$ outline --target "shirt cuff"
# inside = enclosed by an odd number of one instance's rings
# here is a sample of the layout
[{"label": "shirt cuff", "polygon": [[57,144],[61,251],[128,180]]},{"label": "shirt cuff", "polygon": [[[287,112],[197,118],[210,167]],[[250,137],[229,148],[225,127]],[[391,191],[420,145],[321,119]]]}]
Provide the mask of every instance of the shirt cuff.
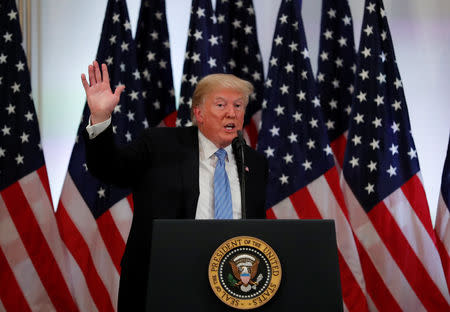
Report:
[{"label": "shirt cuff", "polygon": [[94,125],[91,124],[91,121],[89,117],[89,122],[86,128],[86,130],[88,133],[90,139],[93,139],[105,130],[111,123],[111,116],[110,118],[100,123],[98,123]]}]

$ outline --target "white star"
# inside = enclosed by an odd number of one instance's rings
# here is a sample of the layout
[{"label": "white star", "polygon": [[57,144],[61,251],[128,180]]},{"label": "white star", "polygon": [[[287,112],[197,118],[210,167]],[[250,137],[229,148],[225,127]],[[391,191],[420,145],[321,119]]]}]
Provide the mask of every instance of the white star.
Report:
[{"label": "white star", "polygon": [[312,128],[314,128],[318,127],[318,120],[313,118],[309,121],[309,122]]},{"label": "white star", "polygon": [[16,81],[11,87],[13,89],[13,93],[20,92],[20,86],[22,85],[18,84],[17,83]]},{"label": "white star", "polygon": [[328,12],[326,13],[328,14],[330,19],[335,18],[336,16],[336,10],[335,10],[331,8],[330,8]]},{"label": "white star", "polygon": [[162,20],[163,13],[162,13],[158,11],[158,12],[155,13],[155,16],[158,20]]},{"label": "white star", "polygon": [[338,42],[340,46],[340,47],[347,46],[347,39],[342,36],[341,36],[338,41]]},{"label": "white star", "polygon": [[411,160],[414,158],[417,158],[417,154],[416,150],[415,150],[412,148],[410,148],[410,152],[409,150],[408,155],[409,155]]},{"label": "white star", "polygon": [[381,148],[379,146],[379,142],[381,141],[373,139],[371,143],[369,144],[372,148],[373,150]]},{"label": "white star", "polygon": [[194,52],[191,58],[191,59],[195,65],[196,62],[200,62],[200,53],[196,53]]},{"label": "white star", "polygon": [[326,29],[326,30],[323,34],[325,38],[325,39],[329,40],[327,39],[332,39],[333,37],[333,31],[331,31],[328,29]]},{"label": "white star", "polygon": [[386,40],[387,36],[387,32],[385,31],[384,30],[381,34],[381,37],[383,41]]},{"label": "white star", "polygon": [[131,29],[131,25],[128,20],[123,24],[123,25],[125,29],[126,30],[130,30]]},{"label": "white star", "polygon": [[396,99],[392,105],[392,107],[393,107],[395,111],[400,110],[401,110],[401,101],[398,101]]},{"label": "white star", "polygon": [[290,93],[288,91],[289,86],[288,86],[284,84],[283,84],[281,88],[280,86],[280,92],[281,90],[282,94],[286,94]]},{"label": "white star", "polygon": [[314,107],[320,107],[320,101],[318,97],[317,96],[311,101],[314,105]]},{"label": "white star", "polygon": [[365,47],[363,51],[361,51],[361,55],[362,53],[366,59],[368,57],[371,56],[371,49],[366,47]]},{"label": "white star", "polygon": [[354,93],[354,88],[353,84],[350,84],[348,88],[347,89],[351,95],[352,94]]},{"label": "white star", "polygon": [[285,107],[283,107],[279,105],[274,109],[277,114],[277,116],[282,115],[284,115],[284,111]]},{"label": "white star", "polygon": [[380,104],[384,104],[384,97],[379,95],[378,94],[374,101],[376,102],[377,106],[382,105]]},{"label": "white star", "polygon": [[15,156],[15,158],[17,165],[25,163],[22,161],[24,160],[24,156],[23,156],[20,154],[18,154],[16,158]]},{"label": "white star", "polygon": [[366,8],[369,12],[370,13],[376,12],[375,11],[375,4],[373,3],[369,3],[369,4]]},{"label": "white star", "polygon": [[362,114],[356,113],[358,114],[354,117],[354,121],[355,120],[357,124],[362,123],[364,123],[364,118],[363,120],[364,115]]},{"label": "white star", "polygon": [[128,130],[127,133],[125,135],[127,142],[131,142],[132,141],[131,134]]},{"label": "white star", "polygon": [[8,111],[8,115],[16,113],[15,112],[15,106],[13,106],[10,102],[9,104],[5,109]]},{"label": "white star", "polygon": [[122,52],[124,51],[128,51],[128,48],[129,44],[125,42],[122,42],[121,47]]},{"label": "white star", "polygon": [[283,38],[278,35],[277,36],[274,40],[276,45],[277,46],[282,44],[282,42]]},{"label": "white star", "polygon": [[122,64],[121,62],[120,67],[121,72],[125,72],[126,70],[126,66],[123,62]]},{"label": "white star", "polygon": [[240,28],[241,28],[241,21],[236,19],[235,19],[232,24],[235,29]]},{"label": "white star", "polygon": [[217,36],[211,35],[210,39],[207,40],[210,42],[211,46],[218,45],[218,41],[219,37]]},{"label": "white star", "polygon": [[286,164],[291,163],[293,163],[293,155],[288,153],[282,158],[285,160]]},{"label": "white star", "polygon": [[375,128],[381,127],[382,125],[381,123],[382,119],[380,118],[375,117],[375,119],[371,122],[374,124]]},{"label": "white star", "polygon": [[392,155],[398,154],[398,145],[395,145],[393,143],[389,149],[391,151]]},{"label": "white star", "polygon": [[272,149],[269,145],[266,150],[264,152],[266,153],[266,157],[268,158],[270,157],[274,157],[274,151],[276,150]]},{"label": "white star", "polygon": [[324,82],[325,80],[325,76],[324,74],[319,72],[317,76],[317,81],[320,82]]},{"label": "white star", "polygon": [[309,161],[305,159],[305,161],[306,162],[302,163],[302,167],[303,165],[306,172],[308,169],[312,170],[312,162]]},{"label": "white star", "polygon": [[28,110],[27,114],[24,115],[27,121],[32,121],[33,119],[33,114],[29,111]]},{"label": "white star", "polygon": [[307,80],[308,79],[307,72],[305,69],[304,71],[302,71],[301,75],[303,80]]},{"label": "white star", "polygon": [[279,132],[280,128],[279,128],[274,125],[269,131],[271,132],[272,136],[272,137],[277,136],[279,136]]},{"label": "white star", "polygon": [[105,197],[105,189],[101,187],[100,188],[97,192],[98,193],[98,197],[101,198]]},{"label": "white star", "polygon": [[342,17],[342,20],[346,26],[349,25],[351,25],[351,19],[350,17],[346,15],[343,19]]},{"label": "white star", "polygon": [[306,93],[300,90],[298,94],[296,96],[298,97],[299,101],[307,100],[306,99]]},{"label": "white star", "polygon": [[147,60],[150,61],[155,60],[156,53],[154,53],[150,51],[148,51],[147,56]]},{"label": "white star", "polygon": [[135,113],[134,113],[129,110],[127,114],[128,120],[130,121],[134,121],[134,117]]},{"label": "white star", "polygon": [[320,57],[323,62],[324,61],[329,59],[328,57],[328,53],[324,51],[320,54]]},{"label": "white star", "polygon": [[156,101],[152,103],[153,107],[157,110],[161,109],[160,108],[160,103],[157,99]]},{"label": "white star", "polygon": [[370,170],[371,173],[373,171],[377,169],[376,168],[377,163],[372,161],[370,161],[370,162],[367,166]]},{"label": "white star", "polygon": [[11,10],[10,13],[6,14],[9,16],[10,21],[14,19],[17,19],[17,11]]},{"label": "white star", "polygon": [[286,73],[293,72],[293,64],[287,63],[288,64],[284,67],[286,71]]},{"label": "white star", "polygon": [[338,57],[335,61],[336,67],[338,68],[343,67],[343,59]]},{"label": "white star", "polygon": [[282,24],[287,23],[287,20],[288,16],[284,14],[279,18],[280,23]]},{"label": "white star", "polygon": [[220,25],[221,24],[225,22],[225,16],[222,14],[217,17],[217,21]]},{"label": "white star", "polygon": [[370,36],[372,33],[373,35],[373,27],[368,25],[367,25],[365,29],[363,31],[367,34],[365,35]]},{"label": "white star", "polygon": [[397,168],[392,166],[391,164],[390,167],[388,170],[386,170],[390,177],[397,175],[396,171],[397,169]]},{"label": "white star", "polygon": [[233,39],[231,42],[232,47],[233,49],[237,49],[238,48],[238,44],[237,40]]},{"label": "white star", "polygon": [[353,155],[352,158],[349,162],[352,166],[352,168],[357,167],[355,166],[359,166],[359,158],[355,158]]},{"label": "white star", "polygon": [[309,57],[309,52],[305,47],[304,50],[300,53],[303,55],[304,59],[310,58]]},{"label": "white star", "polygon": [[29,142],[29,134],[26,134],[24,131],[20,137],[21,139],[21,143]]},{"label": "white star", "polygon": [[277,62],[278,59],[274,57],[273,56],[270,60],[270,65],[273,66],[277,66],[278,65]]},{"label": "white star", "polygon": [[291,52],[297,51],[298,50],[297,48],[298,44],[293,41],[292,41],[290,45],[289,46],[290,50],[291,48]]},{"label": "white star", "polygon": [[384,52],[383,50],[379,56],[382,62],[384,63],[386,60],[386,56],[387,56]]},{"label": "white star", "polygon": [[297,137],[298,135],[293,133],[292,131],[291,133],[288,137],[288,138],[290,141],[290,143],[299,142],[297,141]]},{"label": "white star", "polygon": [[205,17],[205,13],[204,15],[205,9],[199,8],[198,9],[196,13],[198,18]]},{"label": "white star", "polygon": [[361,139],[362,137],[355,134],[351,141],[353,142],[356,147],[358,144],[362,144],[361,141]]},{"label": "white star", "polygon": [[248,25],[247,24],[244,28],[245,35],[246,34],[252,34],[253,30],[252,32],[252,26]]},{"label": "white star", "polygon": [[136,91],[133,90],[127,95],[130,96],[131,100],[138,100],[138,95],[140,94]]},{"label": "white star", "polygon": [[252,75],[253,80],[256,81],[260,81],[261,79],[261,74],[259,72],[255,71]]},{"label": "white star", "polygon": [[298,112],[294,112],[296,113],[293,115],[293,119],[294,118],[296,122],[299,121],[301,121],[302,114]]},{"label": "white star", "polygon": [[117,36],[116,35],[112,35],[109,39],[111,45],[115,44],[116,42],[116,38]]},{"label": "white star", "polygon": [[141,78],[140,75],[139,71],[137,69],[131,74],[133,75],[135,80],[139,80]]},{"label": "white star", "polygon": [[364,82],[365,79],[369,79],[369,71],[367,70],[362,69],[362,70],[359,74],[359,75]]},{"label": "white star", "polygon": [[19,72],[24,70],[24,65],[26,64],[21,61],[19,61],[15,66],[17,67],[17,71]]},{"label": "white star", "polygon": [[121,15],[117,14],[114,14],[112,18],[113,19],[113,23],[120,22],[119,16]]},{"label": "white star", "polygon": [[399,125],[400,127],[400,123],[395,123],[394,121],[392,125],[391,126],[392,131],[393,129],[393,133],[396,133],[397,131],[399,132],[400,130]]},{"label": "white star", "polygon": [[272,87],[272,80],[271,79],[267,79],[264,84],[266,87]]},{"label": "white star", "polygon": [[397,90],[398,89],[401,87],[402,87],[402,83],[400,79],[398,78],[397,77],[394,83],[394,84]]},{"label": "white star", "polygon": [[375,78],[378,80],[380,84],[382,83],[386,83],[386,75],[381,73],[381,71],[378,76]]},{"label": "white star", "polygon": [[339,88],[340,84],[340,81],[335,78],[332,82],[334,88]]},{"label": "white star", "polygon": [[211,69],[212,68],[217,67],[216,60],[217,59],[215,59],[211,57],[210,57],[208,61],[208,63]]},{"label": "white star", "polygon": [[284,184],[288,184],[288,176],[287,176],[283,174],[280,178],[279,176],[279,179],[282,185]]},{"label": "white star", "polygon": [[368,193],[368,194],[372,194],[370,193],[374,192],[374,184],[367,183],[369,184],[364,188]]},{"label": "white star", "polygon": [[151,33],[150,34],[151,38],[152,36],[152,40],[157,40],[159,36],[158,32],[155,30]]},{"label": "white star", "polygon": [[329,103],[329,105],[332,110],[337,109],[337,105],[338,103],[335,99],[331,99]]},{"label": "white star", "polygon": [[311,139],[309,139],[309,141],[305,144],[307,145],[309,149],[315,148],[315,141]]},{"label": "white star", "polygon": [[194,36],[196,41],[197,40],[203,39],[202,35],[202,31],[196,30],[196,31],[193,36]]},{"label": "white star", "polygon": [[323,150],[325,151],[326,155],[332,155],[333,153],[331,148],[330,145],[327,145]]},{"label": "white star", "polygon": [[3,157],[5,157],[6,153],[6,150],[1,147],[0,148],[0,158]]},{"label": "white star", "polygon": [[0,64],[6,63],[7,55],[4,55],[3,53],[1,54],[0,55]]},{"label": "white star", "polygon": [[192,75],[190,79],[189,80],[190,84],[191,82],[191,86],[193,86],[197,84],[198,82],[198,76],[196,76]]},{"label": "white star", "polygon": [[360,103],[364,101],[366,101],[366,96],[367,94],[362,92],[361,90],[359,94],[357,97],[359,99]]},{"label": "white star", "polygon": [[5,40],[5,42],[12,41],[12,33],[6,32],[4,36],[3,37]]}]

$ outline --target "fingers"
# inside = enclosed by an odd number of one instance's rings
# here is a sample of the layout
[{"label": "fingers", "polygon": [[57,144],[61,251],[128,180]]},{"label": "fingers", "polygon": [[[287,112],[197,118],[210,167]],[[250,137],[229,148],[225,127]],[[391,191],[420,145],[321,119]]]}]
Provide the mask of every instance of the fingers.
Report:
[{"label": "fingers", "polygon": [[120,97],[120,94],[124,91],[125,87],[125,85],[119,85],[115,90],[114,94],[115,96]]},{"label": "fingers", "polygon": [[109,76],[108,70],[106,64],[103,63],[102,65],[102,69],[103,81],[104,82],[108,85],[110,85]]},{"label": "fingers", "polygon": [[88,68],[89,82],[90,86],[91,86],[96,83],[95,78],[94,71],[94,67],[91,65],[89,65]]},{"label": "fingers", "polygon": [[82,83],[86,93],[88,92],[89,85],[86,79],[85,73],[84,75],[83,73],[81,76]]},{"label": "fingers", "polygon": [[101,73],[100,70],[99,65],[97,61],[94,61],[93,66],[94,66],[94,70],[95,78],[97,83],[101,83],[102,81]]}]

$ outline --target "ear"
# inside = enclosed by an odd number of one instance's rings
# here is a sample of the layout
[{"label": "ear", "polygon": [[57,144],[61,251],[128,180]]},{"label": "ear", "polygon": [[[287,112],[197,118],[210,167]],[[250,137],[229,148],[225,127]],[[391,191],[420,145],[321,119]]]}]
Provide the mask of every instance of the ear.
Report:
[{"label": "ear", "polygon": [[204,119],[203,112],[202,108],[199,106],[197,106],[193,108],[194,116],[196,118],[197,124],[202,124]]}]

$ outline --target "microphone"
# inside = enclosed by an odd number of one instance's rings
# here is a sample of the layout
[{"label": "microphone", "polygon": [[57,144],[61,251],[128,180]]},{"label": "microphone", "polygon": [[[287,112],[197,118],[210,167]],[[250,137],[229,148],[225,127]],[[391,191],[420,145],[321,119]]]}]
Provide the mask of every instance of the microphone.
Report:
[{"label": "microphone", "polygon": [[246,219],[245,185],[245,174],[244,151],[244,147],[246,143],[243,137],[241,129],[237,131],[238,136],[232,140],[232,145],[233,151],[235,155],[238,172],[238,176],[240,181],[241,201],[241,209],[242,219]]}]

